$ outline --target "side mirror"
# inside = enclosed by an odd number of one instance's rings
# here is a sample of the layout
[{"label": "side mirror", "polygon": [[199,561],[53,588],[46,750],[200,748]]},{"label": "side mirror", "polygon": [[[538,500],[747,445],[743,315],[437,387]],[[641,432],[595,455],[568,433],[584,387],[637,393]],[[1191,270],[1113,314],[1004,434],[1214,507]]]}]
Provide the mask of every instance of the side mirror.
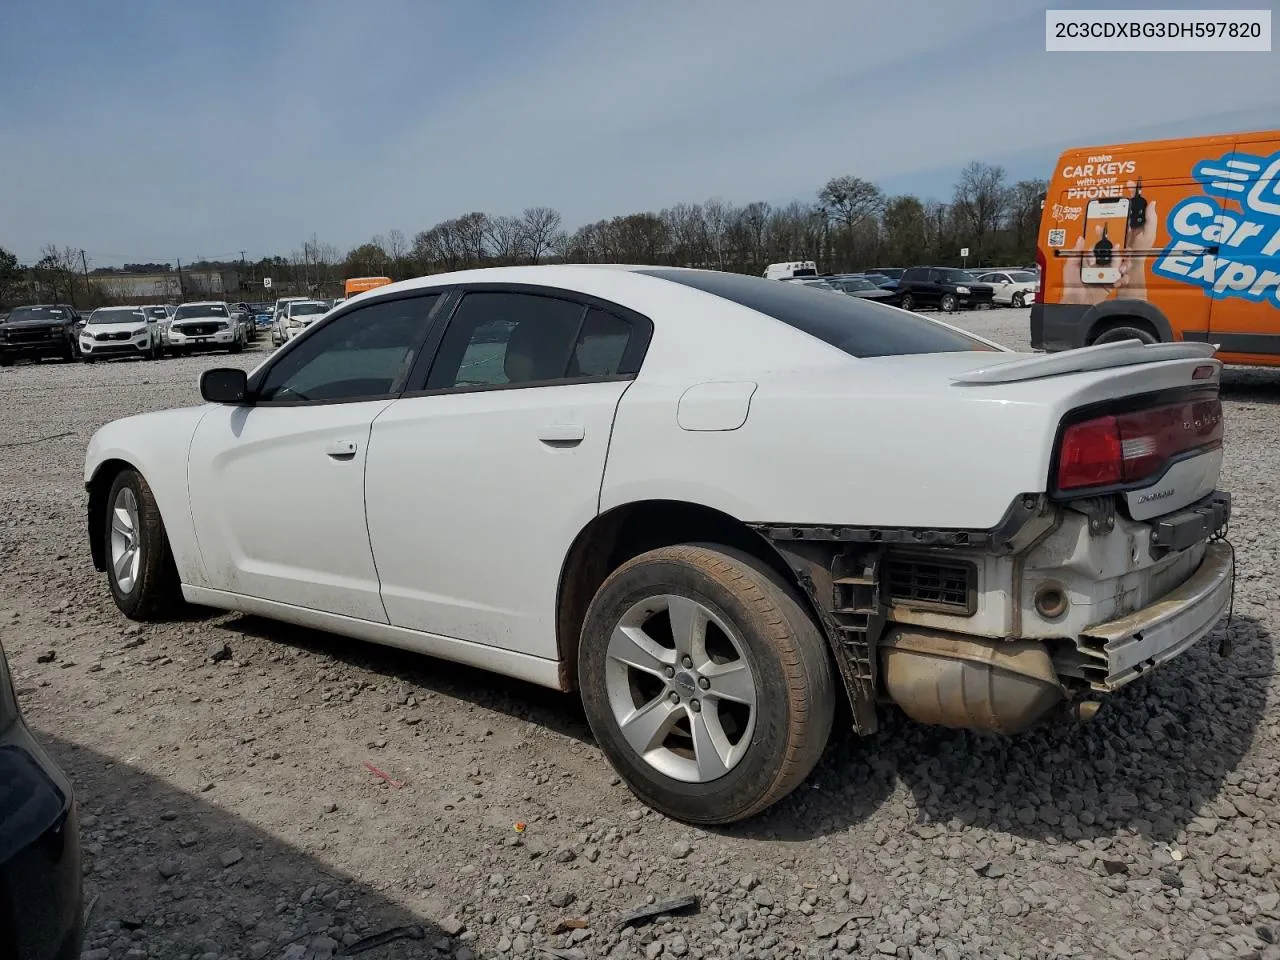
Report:
[{"label": "side mirror", "polygon": [[200,379],[200,390],[202,398],[207,402],[232,405],[238,405],[246,403],[248,374],[243,370],[236,368],[214,368],[204,372]]}]

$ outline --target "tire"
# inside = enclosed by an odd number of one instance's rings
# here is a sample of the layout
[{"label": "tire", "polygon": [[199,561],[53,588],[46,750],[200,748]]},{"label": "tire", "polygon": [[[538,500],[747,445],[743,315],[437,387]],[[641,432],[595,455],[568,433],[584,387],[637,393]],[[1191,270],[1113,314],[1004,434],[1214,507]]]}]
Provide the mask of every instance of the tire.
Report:
[{"label": "tire", "polygon": [[241,353],[244,347],[240,339],[238,337],[231,345],[228,351],[232,354],[237,354]]},{"label": "tire", "polygon": [[957,297],[953,294],[948,293],[942,295],[939,302],[940,309],[945,312],[950,313],[955,312],[957,308]]},{"label": "tire", "polygon": [[[627,561],[606,579],[588,607],[581,638],[578,679],[589,725],[610,763],[641,801],[672,819],[700,825],[728,824],[756,815],[789,794],[809,775],[824,751],[831,729],[837,695],[829,653],[816,625],[789,588],[773,572],[747,554],[716,545],[686,544],[651,551]],[[669,627],[672,609],[701,613],[686,622],[703,622],[703,642],[679,645],[699,659],[690,669],[681,662]],[[649,745],[644,754],[630,743],[623,722],[642,722],[659,714],[666,718],[648,738],[633,725],[631,737]],[[614,635],[619,625],[630,622],[643,645],[620,649]],[[717,668],[724,691],[754,698],[754,708],[714,694]],[[691,749],[694,730],[720,740],[722,749]]]},{"label": "tire", "polygon": [[1015,292],[1011,298],[1011,306],[1014,308],[1021,308],[1025,307],[1025,294],[1021,292]]},{"label": "tire", "polygon": [[96,358],[91,357],[87,356],[82,356],[83,363],[88,364],[93,364]]},{"label": "tire", "polygon": [[0,367],[12,367],[14,363],[13,357],[7,353],[0,353]]},{"label": "tire", "polygon": [[1157,337],[1148,330],[1133,326],[1117,326],[1103,331],[1091,340],[1090,344],[1102,344],[1132,339],[1136,339],[1146,344],[1153,344],[1159,342]]},{"label": "tire", "polygon": [[[135,470],[125,469],[115,477],[107,497],[107,509],[103,519],[108,582],[116,605],[128,618],[141,621],[162,620],[176,612],[182,605],[180,581],[160,513],[151,490],[145,479]],[[126,554],[133,559],[125,561]]]},{"label": "tire", "polygon": [[911,293],[903,293],[898,304],[903,309],[908,310],[912,310],[915,302]]}]

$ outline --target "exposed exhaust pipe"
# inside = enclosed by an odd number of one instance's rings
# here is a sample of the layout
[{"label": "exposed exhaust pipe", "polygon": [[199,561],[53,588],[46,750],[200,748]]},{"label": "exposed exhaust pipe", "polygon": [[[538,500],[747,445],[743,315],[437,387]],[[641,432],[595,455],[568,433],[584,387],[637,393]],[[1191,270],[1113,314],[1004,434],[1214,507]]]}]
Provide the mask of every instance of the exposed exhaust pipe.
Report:
[{"label": "exposed exhaust pipe", "polygon": [[917,628],[895,627],[886,632],[879,643],[882,671],[889,696],[911,718],[922,723],[1008,734],[1020,732],[1035,725],[1064,700],[1065,692],[1059,681],[1047,648],[1041,642],[1025,640],[992,640]]}]

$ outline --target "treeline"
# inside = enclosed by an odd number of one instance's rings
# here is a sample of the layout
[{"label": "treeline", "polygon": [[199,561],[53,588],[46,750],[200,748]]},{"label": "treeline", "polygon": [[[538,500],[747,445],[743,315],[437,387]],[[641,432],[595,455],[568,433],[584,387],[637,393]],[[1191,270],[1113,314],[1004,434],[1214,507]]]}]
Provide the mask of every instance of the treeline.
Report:
[{"label": "treeline", "polygon": [[[822,271],[837,272],[916,264],[961,265],[960,249],[969,248],[968,266],[1032,263],[1046,181],[1026,180],[1010,183],[1002,167],[975,162],[961,170],[949,201],[925,200],[912,195],[888,195],[873,182],[851,175],[830,179],[811,202],[796,201],[779,207],[760,201],[739,205],[716,198],[699,203],[681,203],[659,211],[629,213],[566,230],[558,210],[531,206],[518,215],[497,215],[476,211],[452,218],[409,236],[397,229],[375,237],[345,253],[313,236],[293,252],[250,261],[200,261],[183,267],[239,270],[245,290],[260,296],[262,278],[272,277],[274,289],[332,295],[345,277],[383,275],[394,279],[485,266],[563,262],[623,262],[699,267],[759,274],[769,262],[813,259]],[[74,248],[48,246],[37,264],[22,266],[0,249],[0,304],[11,301],[15,288],[38,289],[76,303],[77,272],[84,266]],[[170,264],[147,263],[127,266],[167,273]],[[80,299],[101,296],[80,277]]]}]

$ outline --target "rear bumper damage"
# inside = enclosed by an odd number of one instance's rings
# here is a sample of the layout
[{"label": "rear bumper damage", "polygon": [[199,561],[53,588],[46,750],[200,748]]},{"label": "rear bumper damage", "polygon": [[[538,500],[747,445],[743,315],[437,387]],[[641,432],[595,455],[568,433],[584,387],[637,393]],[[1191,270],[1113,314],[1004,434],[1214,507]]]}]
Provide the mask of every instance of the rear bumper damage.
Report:
[{"label": "rear bumper damage", "polygon": [[[1025,497],[998,531],[953,538],[931,530],[912,539],[817,528],[762,528],[791,565],[817,611],[854,707],[854,730],[864,734],[876,729],[875,701],[891,701],[919,723],[1011,734],[1030,728],[1064,706],[1088,716],[1103,697],[1179,655],[1209,634],[1230,609],[1234,576],[1232,548],[1222,539],[1230,514],[1230,496],[1217,492],[1192,506],[1146,525],[1115,518],[1105,523]],[[933,564],[940,572],[932,603],[903,603],[894,564],[902,559],[900,539],[935,543]],[[1060,591],[1064,612],[1040,616],[1030,587],[1046,579]],[[943,577],[965,561],[974,568],[970,597]]]}]

